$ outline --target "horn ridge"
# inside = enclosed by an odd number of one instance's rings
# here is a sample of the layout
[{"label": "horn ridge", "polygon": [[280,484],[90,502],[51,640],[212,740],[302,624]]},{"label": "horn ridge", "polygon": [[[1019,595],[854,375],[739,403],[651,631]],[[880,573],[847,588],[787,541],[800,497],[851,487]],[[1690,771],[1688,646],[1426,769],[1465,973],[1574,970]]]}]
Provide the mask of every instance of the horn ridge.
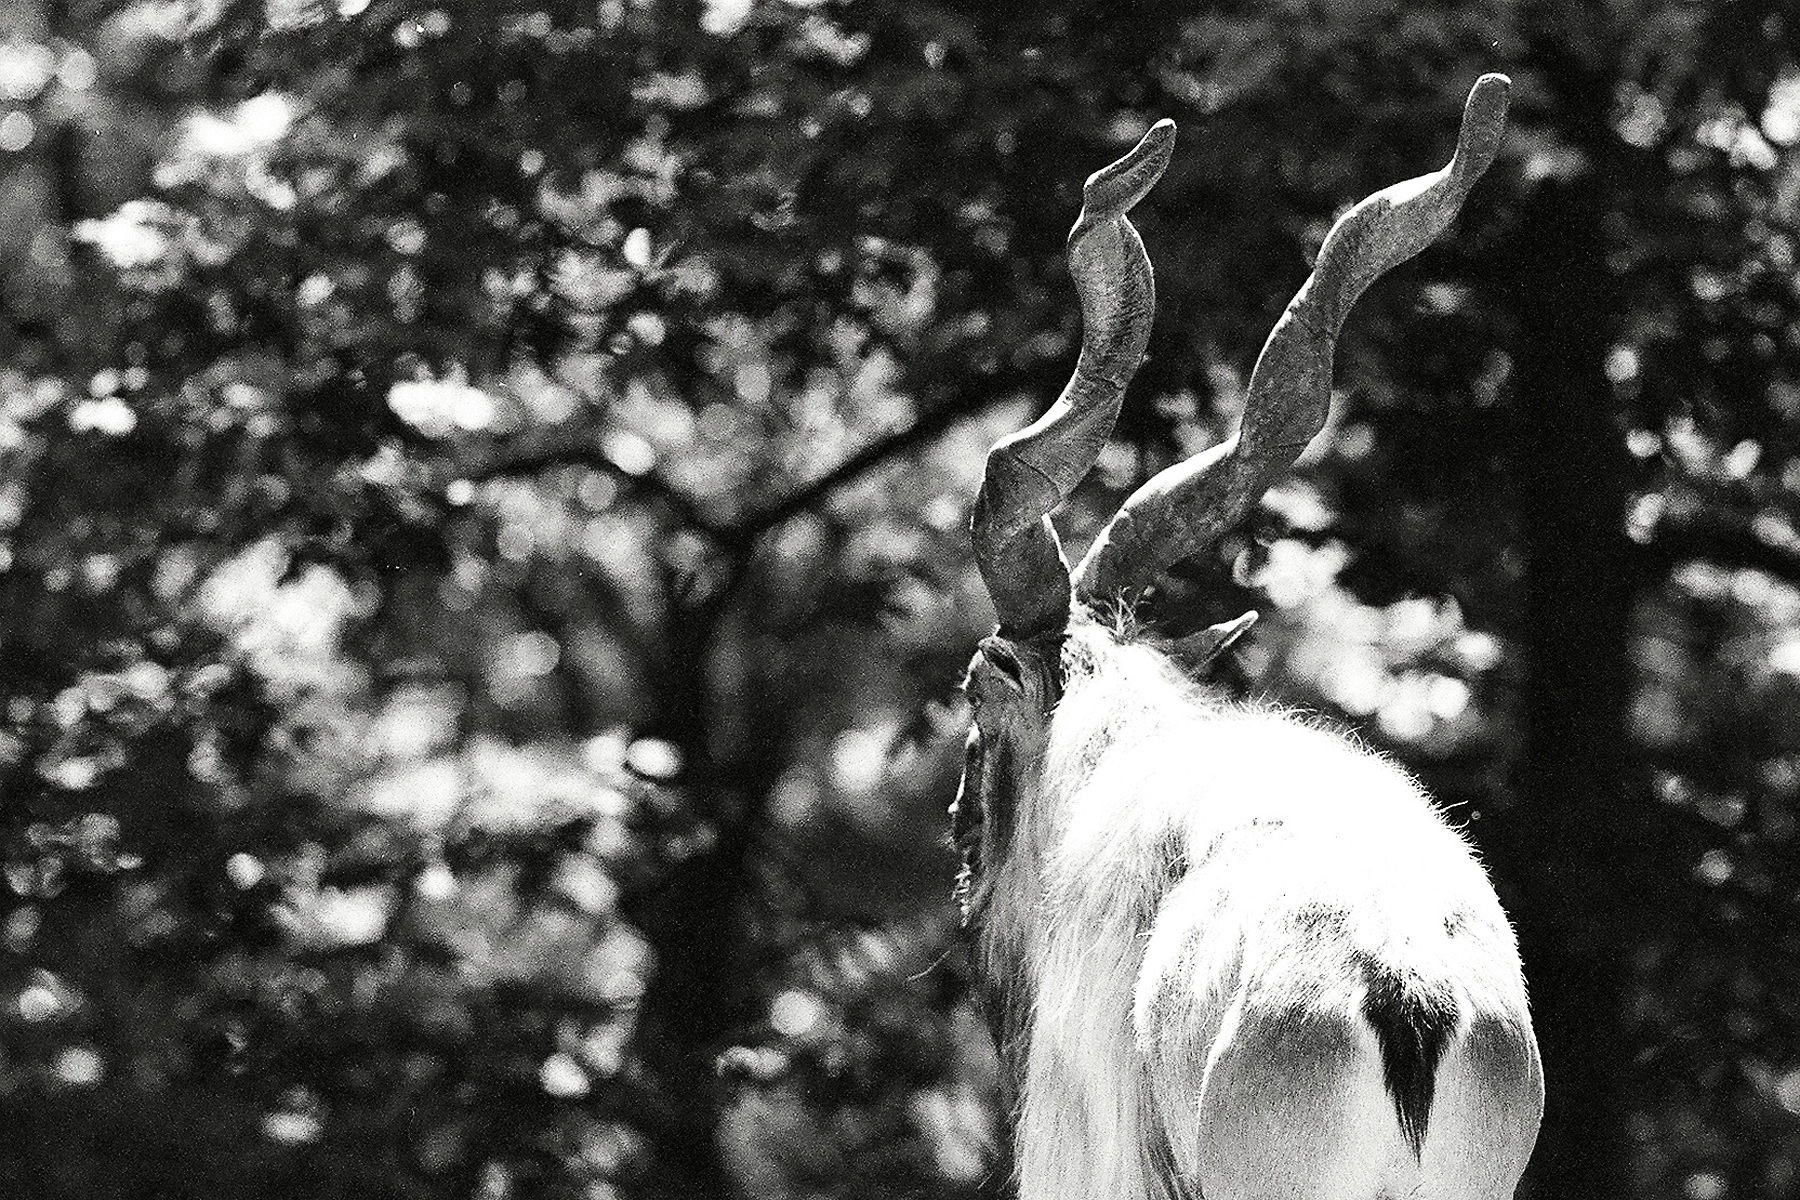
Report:
[{"label": "horn ridge", "polygon": [[1022,635],[1060,629],[1067,621],[1071,592],[1070,574],[1048,514],[1063,502],[1092,468],[1111,433],[1126,388],[1147,346],[1154,310],[1154,280],[1149,258],[1126,213],[1147,194],[1169,164],[1175,136],[1174,123],[1167,120],[1157,122],[1127,155],[1088,177],[1083,190],[1083,207],[1069,237],[1069,267],[1081,303],[1083,339],[1073,375],[1056,402],[1033,424],[999,440],[990,452],[970,523],[975,558],[1006,632]]},{"label": "horn ridge", "polygon": [[1502,74],[1486,74],[1476,81],[1466,102],[1455,151],[1445,168],[1380,190],[1350,209],[1328,232],[1311,273],[1273,329],[1252,371],[1239,430],[1230,439],[1159,473],[1132,494],[1098,536],[1074,574],[1075,596],[1089,606],[1111,603],[1135,583],[1216,542],[1293,462],[1325,423],[1329,410],[1334,341],[1354,301],[1382,274],[1415,255],[1447,230],[1473,185],[1496,157],[1503,135],[1511,82]]}]

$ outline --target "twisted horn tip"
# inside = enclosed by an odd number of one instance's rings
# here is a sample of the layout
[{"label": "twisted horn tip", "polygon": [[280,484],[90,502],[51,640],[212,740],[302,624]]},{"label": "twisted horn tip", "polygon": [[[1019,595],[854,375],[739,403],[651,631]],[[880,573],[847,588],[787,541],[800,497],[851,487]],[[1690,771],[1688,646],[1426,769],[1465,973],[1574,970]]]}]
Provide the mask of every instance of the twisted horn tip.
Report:
[{"label": "twisted horn tip", "polygon": [[1083,207],[1075,228],[1079,230],[1110,219],[1120,218],[1145,197],[1162,175],[1171,161],[1177,128],[1172,120],[1165,118],[1156,122],[1142,137],[1134,148],[1119,159],[1089,176],[1083,186]]},{"label": "twisted horn tip", "polygon": [[1468,94],[1451,169],[1461,176],[1476,177],[1485,172],[1497,154],[1504,132],[1510,101],[1511,79],[1502,73],[1487,73],[1478,78]]}]

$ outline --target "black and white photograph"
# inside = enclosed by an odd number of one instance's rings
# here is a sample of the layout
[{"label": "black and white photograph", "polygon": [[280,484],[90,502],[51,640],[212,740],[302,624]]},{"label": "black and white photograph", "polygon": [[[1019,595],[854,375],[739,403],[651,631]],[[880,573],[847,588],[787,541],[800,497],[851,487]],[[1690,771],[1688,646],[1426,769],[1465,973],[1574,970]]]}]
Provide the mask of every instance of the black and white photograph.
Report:
[{"label": "black and white photograph", "polygon": [[0,0],[0,1200],[1800,1200],[1800,12],[1784,0],[1122,0]]}]

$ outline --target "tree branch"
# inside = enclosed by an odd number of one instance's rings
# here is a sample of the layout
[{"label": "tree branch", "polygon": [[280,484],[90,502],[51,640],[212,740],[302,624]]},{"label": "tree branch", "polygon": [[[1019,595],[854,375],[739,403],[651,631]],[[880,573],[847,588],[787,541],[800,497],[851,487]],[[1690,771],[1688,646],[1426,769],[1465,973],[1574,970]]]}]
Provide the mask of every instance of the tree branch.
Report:
[{"label": "tree branch", "polygon": [[986,410],[994,401],[986,400],[967,406],[947,405],[920,416],[913,425],[878,438],[814,479],[729,528],[720,531],[723,540],[734,549],[745,549],[763,534],[811,507],[829,493],[851,482],[899,455],[927,444],[957,424]]},{"label": "tree branch", "polygon": [[715,540],[725,540],[729,532],[701,511],[695,500],[655,470],[639,471],[620,463],[612,454],[590,436],[576,436],[555,428],[543,436],[518,438],[485,461],[461,464],[452,471],[454,477],[476,482],[525,476],[562,466],[582,466],[609,474],[631,488],[640,489],[667,503],[684,525]]},{"label": "tree branch", "polygon": [[577,465],[606,472],[631,487],[643,489],[667,503],[685,526],[708,537],[736,556],[744,553],[764,534],[817,504],[824,497],[902,454],[930,443],[949,429],[991,407],[995,401],[985,400],[967,406],[952,404],[930,411],[906,428],[878,437],[817,477],[734,524],[723,524],[703,514],[695,500],[654,470],[646,472],[629,469],[589,436],[572,436],[559,430],[546,436],[518,439],[486,461],[463,464],[454,471],[455,477],[476,482],[529,475],[557,467]]},{"label": "tree branch", "polygon": [[1658,522],[1649,540],[1640,546],[1639,561],[1646,572],[1662,572],[1683,561],[1699,559],[1724,566],[1757,569],[1791,584],[1800,585],[1800,541],[1784,528],[1763,524],[1750,515],[1720,510],[1715,504],[1696,511],[1663,518]]}]

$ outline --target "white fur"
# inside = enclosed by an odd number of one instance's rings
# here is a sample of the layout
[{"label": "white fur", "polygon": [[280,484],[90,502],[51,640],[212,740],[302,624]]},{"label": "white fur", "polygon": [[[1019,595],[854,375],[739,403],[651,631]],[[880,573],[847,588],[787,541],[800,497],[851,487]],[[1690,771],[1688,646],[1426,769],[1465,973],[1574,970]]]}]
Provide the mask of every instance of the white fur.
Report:
[{"label": "white fur", "polygon": [[[1023,959],[1034,1002],[1017,1134],[1021,1200],[1291,1200],[1458,1200],[1509,1196],[1535,1137],[1543,1087],[1512,933],[1480,865],[1407,774],[1344,738],[1279,713],[1221,703],[1181,677],[1159,652],[1086,621],[1075,624],[1064,660],[1072,664],[1036,780],[1024,779],[1011,854],[998,866],[983,936],[1000,959]],[[1453,999],[1460,1020],[1442,1064],[1422,1155],[1407,1146],[1383,1083],[1375,1036],[1361,1012],[1366,978],[1355,955],[1370,956]],[[1329,924],[1309,934],[1305,913],[1330,913]]]}]

